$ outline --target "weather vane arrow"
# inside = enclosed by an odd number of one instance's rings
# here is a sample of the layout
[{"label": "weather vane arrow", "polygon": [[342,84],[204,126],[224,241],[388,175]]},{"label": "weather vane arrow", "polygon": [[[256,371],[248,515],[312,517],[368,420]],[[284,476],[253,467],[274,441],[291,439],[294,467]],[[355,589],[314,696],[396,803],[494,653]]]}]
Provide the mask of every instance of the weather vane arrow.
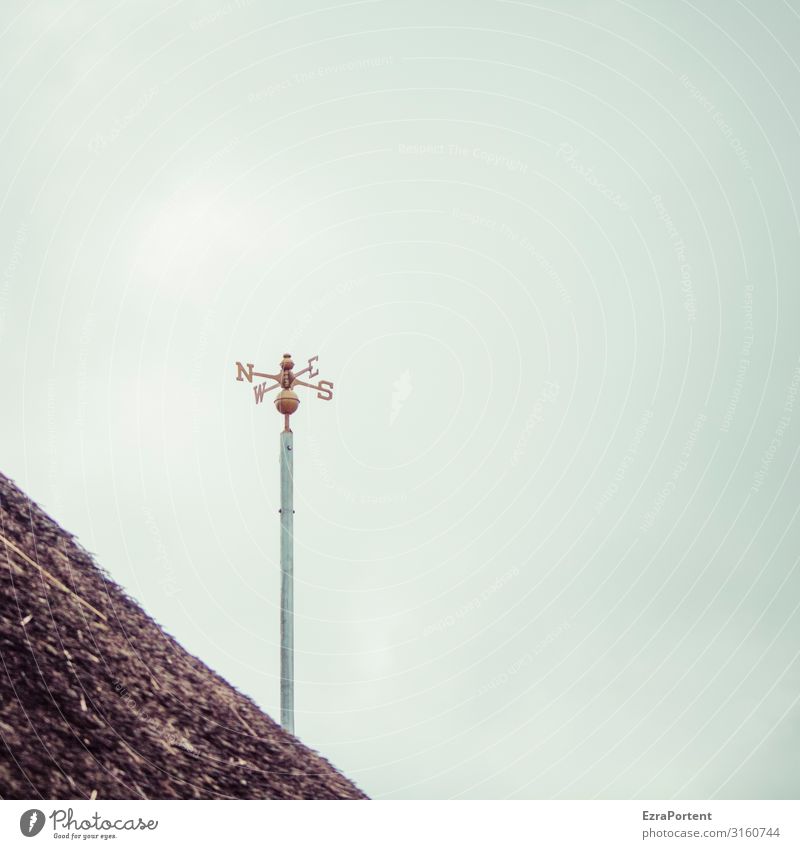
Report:
[{"label": "weather vane arrow", "polygon": [[[285,353],[276,374],[255,371],[254,363],[236,362],[236,380],[252,385],[256,404],[262,403],[265,395],[275,389],[281,388],[274,402],[278,412],[284,416],[284,428],[280,435],[281,540],[280,545],[281,569],[281,725],[294,734],[294,641],[293,618],[293,516],[293,434],[289,425],[290,417],[299,408],[300,400],[293,388],[297,385],[317,391],[317,397],[323,400],[331,400],[333,396],[333,382],[322,380],[315,384],[308,381],[318,376],[318,354],[309,359],[305,368],[295,373],[291,354]],[[253,385],[254,378],[261,381]]]}]

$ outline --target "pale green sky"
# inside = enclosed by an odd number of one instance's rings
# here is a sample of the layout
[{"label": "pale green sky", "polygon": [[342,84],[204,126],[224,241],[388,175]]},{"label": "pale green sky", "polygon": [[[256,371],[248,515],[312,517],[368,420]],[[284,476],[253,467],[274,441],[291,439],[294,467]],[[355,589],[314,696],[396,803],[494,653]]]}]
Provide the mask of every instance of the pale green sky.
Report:
[{"label": "pale green sky", "polygon": [[798,247],[800,3],[646,2],[207,2],[6,2],[0,19],[1,163],[0,337],[2,468],[81,541],[166,630],[274,716],[278,711],[278,415],[235,379],[236,359],[272,371],[287,350],[300,366],[319,353],[320,376],[336,384],[331,404],[303,394],[296,430],[297,733],[377,798],[796,798],[800,669],[797,494],[800,409]]}]

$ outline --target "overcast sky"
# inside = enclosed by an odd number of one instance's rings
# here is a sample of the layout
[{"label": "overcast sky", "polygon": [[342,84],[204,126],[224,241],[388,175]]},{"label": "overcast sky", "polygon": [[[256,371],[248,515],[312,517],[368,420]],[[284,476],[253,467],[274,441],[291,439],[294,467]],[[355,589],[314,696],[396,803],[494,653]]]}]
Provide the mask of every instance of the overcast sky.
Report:
[{"label": "overcast sky", "polygon": [[377,798],[798,798],[799,684],[798,464],[800,405],[798,250],[800,7],[796,2],[357,2],[4,2],[0,24],[1,166],[0,340],[2,469],[78,539],[169,633],[272,715],[278,716],[278,446],[281,418],[234,377],[237,359],[271,372],[287,350],[301,369],[313,354],[335,393],[330,403],[303,389],[295,417],[297,734]]}]

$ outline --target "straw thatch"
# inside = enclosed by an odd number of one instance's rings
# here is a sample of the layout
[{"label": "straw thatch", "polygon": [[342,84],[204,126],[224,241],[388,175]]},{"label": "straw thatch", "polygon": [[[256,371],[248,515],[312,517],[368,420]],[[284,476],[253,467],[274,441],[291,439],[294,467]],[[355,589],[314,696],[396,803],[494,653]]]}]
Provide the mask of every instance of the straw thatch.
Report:
[{"label": "straw thatch", "polygon": [[32,798],[196,799],[201,798],[366,798],[362,792],[321,757],[298,741],[199,660],[188,653],[97,567],[90,555],[7,478],[0,473],[0,796],[7,799]]}]

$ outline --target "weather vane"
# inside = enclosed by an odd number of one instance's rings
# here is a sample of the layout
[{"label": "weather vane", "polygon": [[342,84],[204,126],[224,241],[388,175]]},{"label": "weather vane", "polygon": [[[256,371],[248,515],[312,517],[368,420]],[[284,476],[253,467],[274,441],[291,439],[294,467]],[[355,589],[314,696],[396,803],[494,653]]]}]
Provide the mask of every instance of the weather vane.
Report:
[{"label": "weather vane", "polygon": [[[326,400],[331,400],[333,395],[333,383],[329,381],[321,381],[316,385],[300,379],[304,375],[314,379],[320,372],[313,366],[319,359],[318,354],[309,359],[306,367],[297,373],[293,373],[294,363],[290,354],[285,353],[280,364],[280,371],[275,374],[254,371],[254,364],[248,363],[244,365],[240,362],[236,362],[237,374],[237,381],[245,380],[252,384],[254,377],[267,379],[253,387],[256,405],[261,403],[266,393],[281,386],[281,391],[274,402],[278,411],[284,415],[285,431],[291,432],[289,425],[289,416],[297,410],[300,401],[293,387],[297,385],[317,390],[317,397]],[[269,380],[275,381],[269,386]]]},{"label": "weather vane", "polygon": [[294,646],[293,613],[293,434],[289,425],[290,417],[298,408],[300,400],[293,387],[302,386],[316,390],[318,399],[331,400],[333,396],[333,382],[321,380],[316,385],[300,378],[306,375],[309,380],[316,377],[319,373],[315,366],[319,358],[315,356],[309,359],[306,367],[297,373],[293,371],[295,365],[290,354],[285,353],[276,374],[254,371],[255,364],[236,362],[236,380],[253,384],[253,378],[265,379],[252,386],[256,404],[262,403],[265,395],[274,389],[281,388],[274,402],[277,411],[284,416],[284,428],[280,435],[281,540],[280,545],[281,569],[281,725],[294,734]]}]

